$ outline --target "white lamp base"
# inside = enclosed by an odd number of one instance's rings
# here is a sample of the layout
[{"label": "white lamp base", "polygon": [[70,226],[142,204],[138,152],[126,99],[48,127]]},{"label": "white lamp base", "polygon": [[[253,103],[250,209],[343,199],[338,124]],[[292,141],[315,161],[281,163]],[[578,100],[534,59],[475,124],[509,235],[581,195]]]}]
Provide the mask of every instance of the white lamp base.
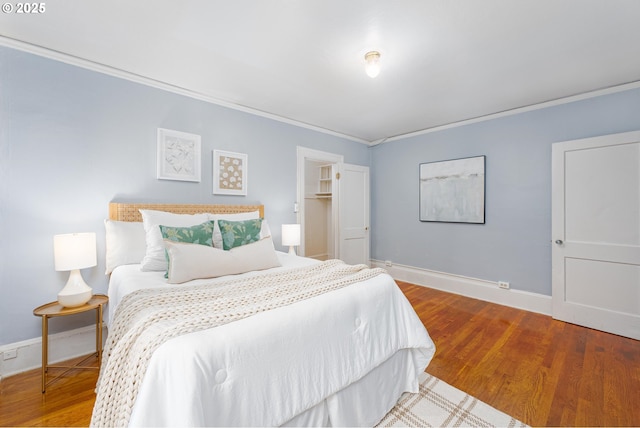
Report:
[{"label": "white lamp base", "polygon": [[297,255],[296,253],[295,246],[289,246],[289,250],[288,254],[291,255]]},{"label": "white lamp base", "polygon": [[65,286],[58,295],[58,302],[65,307],[75,307],[82,306],[90,300],[93,294],[91,289],[84,281],[78,269],[70,271],[69,279]]}]

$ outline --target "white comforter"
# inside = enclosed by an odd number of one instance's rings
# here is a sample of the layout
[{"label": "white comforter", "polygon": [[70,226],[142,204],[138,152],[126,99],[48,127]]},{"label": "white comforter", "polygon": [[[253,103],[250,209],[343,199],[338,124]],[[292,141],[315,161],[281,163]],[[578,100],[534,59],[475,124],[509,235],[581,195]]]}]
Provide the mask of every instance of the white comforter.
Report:
[{"label": "white comforter", "polygon": [[[335,425],[373,425],[385,415],[403,391],[417,391],[417,377],[426,367],[436,350],[424,327],[403,294],[388,275],[380,276],[307,300],[215,328],[174,338],[160,346],[152,357],[135,403],[130,421],[130,426],[276,426],[286,424]],[[167,286],[161,272],[140,272],[137,265],[119,267],[112,275],[109,292],[111,317],[122,296],[138,288]],[[312,260],[278,253],[285,268],[316,263]]]}]

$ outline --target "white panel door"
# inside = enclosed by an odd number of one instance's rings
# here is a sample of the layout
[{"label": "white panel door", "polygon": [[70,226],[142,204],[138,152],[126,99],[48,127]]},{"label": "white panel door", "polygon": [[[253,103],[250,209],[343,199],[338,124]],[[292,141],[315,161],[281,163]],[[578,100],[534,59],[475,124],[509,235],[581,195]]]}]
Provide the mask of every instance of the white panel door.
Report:
[{"label": "white panel door", "polygon": [[339,258],[349,264],[369,264],[370,257],[369,238],[370,204],[369,168],[364,166],[345,164],[341,164],[339,168],[340,178],[337,182],[339,197],[339,213],[338,220],[339,236],[338,240],[339,250]]},{"label": "white panel door", "polygon": [[552,152],[552,307],[553,318],[640,340],[640,131],[553,144]]}]

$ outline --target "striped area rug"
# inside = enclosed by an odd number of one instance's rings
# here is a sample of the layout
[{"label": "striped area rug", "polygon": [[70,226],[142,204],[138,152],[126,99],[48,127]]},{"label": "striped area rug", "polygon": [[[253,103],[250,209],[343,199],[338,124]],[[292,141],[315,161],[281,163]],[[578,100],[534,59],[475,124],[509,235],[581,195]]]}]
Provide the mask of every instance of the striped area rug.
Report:
[{"label": "striped area rug", "polygon": [[467,394],[431,375],[425,373],[421,376],[419,392],[414,394],[407,393],[403,396],[395,407],[379,422],[378,427],[527,427],[527,425]]}]

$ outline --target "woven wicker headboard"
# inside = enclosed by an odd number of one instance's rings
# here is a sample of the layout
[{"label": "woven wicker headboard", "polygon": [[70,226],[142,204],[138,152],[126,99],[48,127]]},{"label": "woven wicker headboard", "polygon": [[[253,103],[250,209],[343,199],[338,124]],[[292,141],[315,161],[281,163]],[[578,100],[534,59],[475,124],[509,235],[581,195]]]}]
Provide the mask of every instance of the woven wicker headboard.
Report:
[{"label": "woven wicker headboard", "polygon": [[226,214],[248,212],[259,210],[260,217],[264,218],[264,205],[227,205],[217,204],[213,205],[199,204],[164,204],[142,203],[115,203],[113,202],[109,204],[109,220],[133,222],[142,222],[142,217],[138,209],[145,209],[163,211],[180,214],[192,214],[205,213]]}]

